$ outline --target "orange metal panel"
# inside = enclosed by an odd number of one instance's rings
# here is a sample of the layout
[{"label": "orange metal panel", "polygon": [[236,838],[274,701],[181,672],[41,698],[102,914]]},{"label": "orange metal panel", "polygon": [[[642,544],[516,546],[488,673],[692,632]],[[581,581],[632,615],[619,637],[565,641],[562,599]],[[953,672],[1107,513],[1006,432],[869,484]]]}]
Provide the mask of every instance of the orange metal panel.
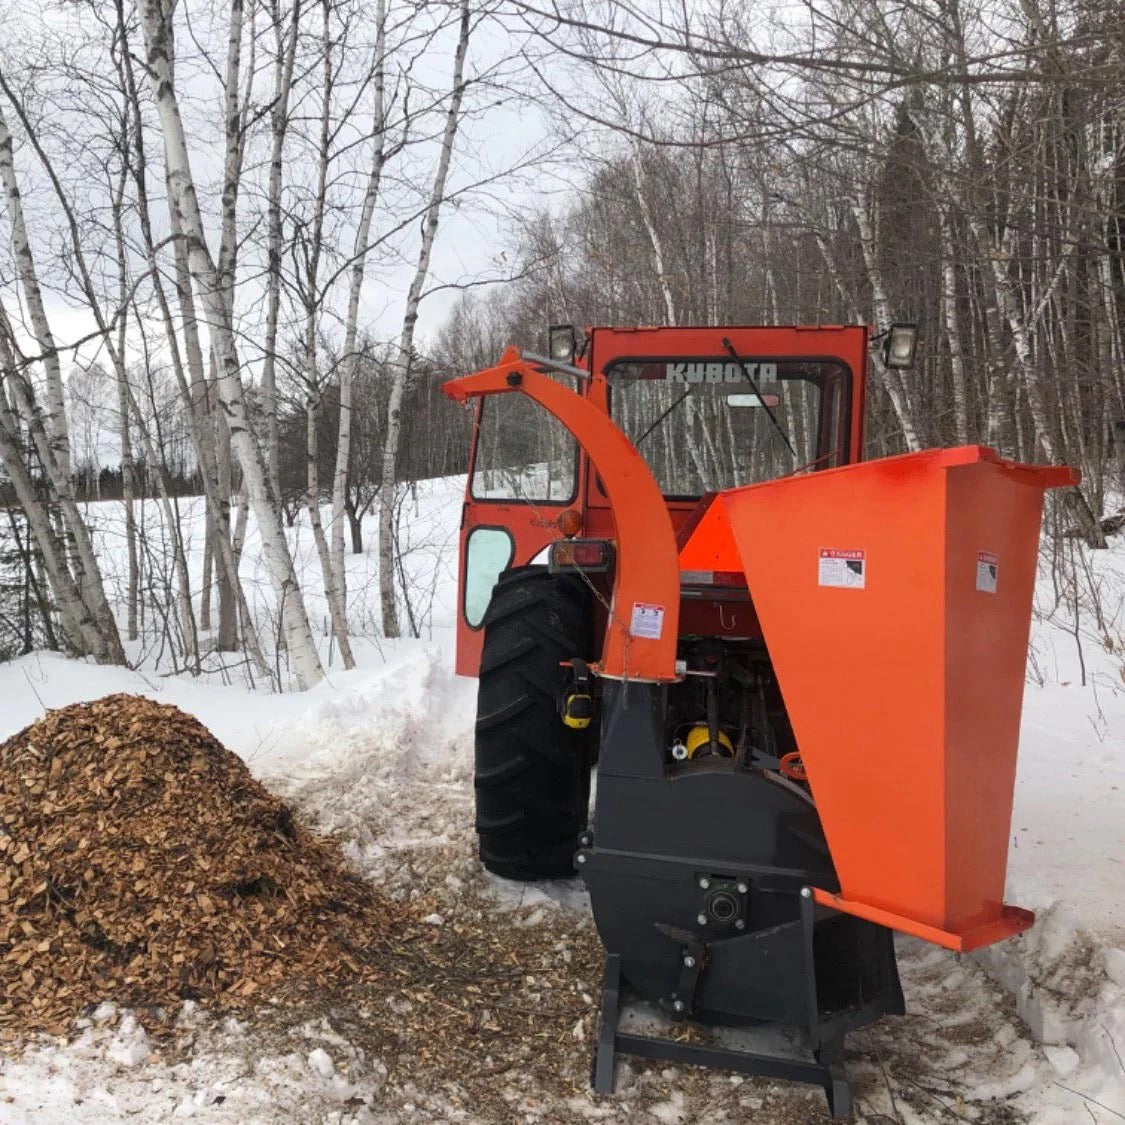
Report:
[{"label": "orange metal panel", "polygon": [[[569,505],[539,501],[533,504],[519,501],[482,501],[469,499],[464,506],[459,538],[457,601],[457,637],[455,671],[459,676],[478,676],[483,640],[483,628],[469,626],[464,614],[466,550],[469,537],[476,528],[496,527],[507,531],[513,542],[513,552],[510,566],[515,567],[527,564],[552,542],[562,536],[554,517]],[[465,491],[472,489],[471,473]]]},{"label": "orange metal panel", "polygon": [[600,669],[602,675],[650,681],[674,681],[679,619],[679,572],[675,535],[660,489],[640,454],[603,410],[548,377],[538,374],[522,360],[517,349],[509,349],[497,366],[444,384],[443,392],[456,400],[479,395],[517,392],[527,394],[555,416],[581,443],[601,477],[613,508],[616,530],[616,579]]},{"label": "orange metal panel", "polygon": [[1003,906],[999,915],[977,928],[955,933],[942,930],[884,910],[844,899],[840,896],[820,889],[813,889],[813,896],[816,902],[841,912],[848,913],[908,934],[958,952],[967,952],[1022,933],[1034,925],[1035,917],[1033,912],[1015,906]]},{"label": "orange metal panel", "polygon": [[889,458],[721,493],[680,554],[683,567],[727,569],[735,554],[742,562],[842,886],[837,909],[882,913],[953,937],[1002,933],[1010,921],[1002,901],[1030,609],[1043,490],[1076,480],[1071,471],[1012,465],[979,446]]},{"label": "orange metal panel", "polygon": [[[1005,866],[978,864],[975,857],[981,854],[1006,858],[1010,831],[1011,809],[1044,487],[1025,480],[1018,470],[1006,473],[1001,466],[980,464],[951,469],[946,474],[945,667],[945,792],[960,794],[947,805],[946,868],[958,872],[958,879],[947,881],[945,913],[956,925],[970,927],[995,914],[1003,895]],[[983,555],[997,558],[994,593],[978,591],[977,572]],[[958,778],[972,779],[971,784],[958,785]]]}]

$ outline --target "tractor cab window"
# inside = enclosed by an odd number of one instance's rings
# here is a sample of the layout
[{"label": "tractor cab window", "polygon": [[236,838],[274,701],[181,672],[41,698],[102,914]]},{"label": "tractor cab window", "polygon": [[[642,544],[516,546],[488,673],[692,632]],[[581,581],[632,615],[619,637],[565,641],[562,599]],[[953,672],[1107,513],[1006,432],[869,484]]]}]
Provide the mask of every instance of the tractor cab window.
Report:
[{"label": "tractor cab window", "polygon": [[[567,429],[530,397],[516,393],[487,396],[483,398],[473,466],[472,495],[476,500],[521,501],[543,503],[565,503],[573,499],[576,491],[577,443]],[[565,377],[568,387],[574,390],[574,380]]]},{"label": "tractor cab window", "polygon": [[769,360],[745,356],[741,364],[727,357],[619,361],[607,368],[612,417],[643,455],[666,496],[692,497],[739,485],[773,479],[802,469],[815,470],[847,462],[846,392],[849,373],[846,365],[835,361]]}]

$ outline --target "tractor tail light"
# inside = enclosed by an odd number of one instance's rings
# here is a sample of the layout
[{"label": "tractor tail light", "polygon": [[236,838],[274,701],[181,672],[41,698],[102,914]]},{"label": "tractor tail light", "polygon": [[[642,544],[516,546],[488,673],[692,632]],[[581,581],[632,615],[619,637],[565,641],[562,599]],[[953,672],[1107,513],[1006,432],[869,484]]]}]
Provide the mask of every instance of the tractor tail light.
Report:
[{"label": "tractor tail light", "polygon": [[610,568],[613,557],[612,544],[605,540],[579,539],[558,540],[551,545],[549,553],[549,570],[553,573],[572,570],[580,570],[590,572],[605,572]]}]

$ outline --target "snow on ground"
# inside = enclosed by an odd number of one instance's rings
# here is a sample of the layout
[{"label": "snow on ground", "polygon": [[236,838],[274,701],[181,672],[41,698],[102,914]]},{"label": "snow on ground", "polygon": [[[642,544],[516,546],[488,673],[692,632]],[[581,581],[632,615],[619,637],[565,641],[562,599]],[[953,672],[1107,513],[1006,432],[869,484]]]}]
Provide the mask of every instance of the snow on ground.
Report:
[{"label": "snow on ground", "polygon": [[[456,533],[464,494],[464,476],[416,482],[399,488],[398,542],[403,556],[402,566],[409,588],[410,611],[402,614],[405,632],[412,614],[421,637],[454,625],[456,593]],[[125,645],[132,665],[163,673],[173,670],[168,644],[162,642],[165,618],[173,619],[172,594],[176,584],[171,565],[174,539],[159,501],[149,500],[136,504],[143,614],[141,640]],[[345,555],[349,628],[357,659],[370,650],[380,660],[385,646],[380,621],[375,519],[363,519],[364,552]],[[302,507],[288,537],[311,625],[327,669],[340,668],[339,655],[330,639],[329,614],[318,556],[306,512]],[[124,507],[119,501],[85,505],[109,598],[115,606],[124,606],[128,584],[128,560],[125,544]],[[263,556],[255,519],[249,515],[240,565],[242,584],[265,651],[270,652],[279,632],[275,596]],[[200,578],[203,569],[204,505],[201,497],[176,500],[197,615],[200,608]],[[205,664],[205,680],[226,684],[246,682],[245,658],[239,654],[215,654]],[[331,519],[331,508],[323,507],[320,517],[327,530]],[[283,684],[289,680],[283,659],[281,669]]]},{"label": "snow on ground", "polygon": [[[1058,1071],[1050,1097],[1036,1109],[1034,1120],[1056,1125],[1075,1120],[1122,1120],[1125,1113],[1125,545],[1119,537],[1108,552],[1083,553],[1087,570],[1075,610],[1073,585],[1061,582],[1045,563],[1036,593],[1037,617],[1033,627],[1009,855],[1008,900],[1037,911],[1037,926],[1017,940],[1001,943],[975,955],[978,962],[1015,997],[1017,1010]],[[1085,1095],[1081,1117],[1069,1090]]]},{"label": "snow on ground", "polygon": [[[1125,1119],[1125,643],[1125,543],[1095,558],[1078,607],[1044,562],[1026,694],[1010,858],[1009,900],[1038,910],[1041,920],[1029,934],[967,958],[903,939],[899,955],[911,1015],[853,1036],[849,1061],[862,1121],[1108,1122]],[[359,869],[400,895],[432,902],[435,926],[468,911],[516,934],[544,933],[580,945],[593,937],[579,883],[547,888],[507,886],[480,873],[472,855],[471,737],[475,684],[452,675],[453,568],[462,481],[424,483],[416,500],[410,573],[419,598],[420,640],[382,641],[368,607],[377,605],[374,551],[348,558],[359,667],[346,673],[335,660],[325,681],[304,695],[250,690],[228,669],[195,679],[154,668],[156,646],[137,644],[138,670],[100,668],[41,652],[0,667],[0,740],[53,707],[126,690],[175,704],[195,715],[318,828],[336,834]],[[487,1105],[454,1085],[422,1089],[362,1034],[362,1021],[339,1014],[250,1026],[185,1009],[175,1042],[151,1043],[130,1015],[104,1005],[68,1044],[45,1042],[0,1063],[0,1123],[159,1121],[191,1116],[210,1121],[502,1121],[806,1122],[823,1119],[820,1091],[625,1061],[615,1098],[595,1101],[584,1080],[595,1013],[590,1009],[559,1048],[557,1087],[509,1070],[493,1081]],[[113,504],[95,513],[115,590],[124,573]],[[317,562],[306,527],[293,530],[306,590],[316,591]],[[252,526],[244,563],[265,623],[269,586],[258,571]],[[323,598],[310,597],[314,621],[324,618]],[[191,565],[200,564],[196,533]]]}]

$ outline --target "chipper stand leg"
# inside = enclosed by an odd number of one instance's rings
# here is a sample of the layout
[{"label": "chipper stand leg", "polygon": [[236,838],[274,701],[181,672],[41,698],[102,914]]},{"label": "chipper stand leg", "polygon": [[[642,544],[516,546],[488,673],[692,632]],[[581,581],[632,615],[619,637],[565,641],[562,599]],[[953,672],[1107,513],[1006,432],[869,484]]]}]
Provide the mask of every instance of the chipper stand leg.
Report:
[{"label": "chipper stand leg", "polygon": [[846,1118],[852,1110],[852,1091],[843,1068],[838,1061],[838,1044],[834,1043],[816,1052],[816,1059],[798,1060],[786,1055],[761,1054],[640,1035],[618,1033],[624,984],[621,973],[621,956],[607,953],[603,983],[601,1022],[593,1070],[593,1087],[597,1094],[613,1093],[617,1055],[622,1054],[683,1064],[705,1066],[759,1076],[820,1085],[824,1089],[832,1118]]},{"label": "chipper stand leg", "polygon": [[617,1030],[620,1016],[621,959],[619,954],[606,954],[603,981],[601,1022],[594,1065],[593,1084],[596,1093],[608,1094],[613,1092],[615,1080]]}]

